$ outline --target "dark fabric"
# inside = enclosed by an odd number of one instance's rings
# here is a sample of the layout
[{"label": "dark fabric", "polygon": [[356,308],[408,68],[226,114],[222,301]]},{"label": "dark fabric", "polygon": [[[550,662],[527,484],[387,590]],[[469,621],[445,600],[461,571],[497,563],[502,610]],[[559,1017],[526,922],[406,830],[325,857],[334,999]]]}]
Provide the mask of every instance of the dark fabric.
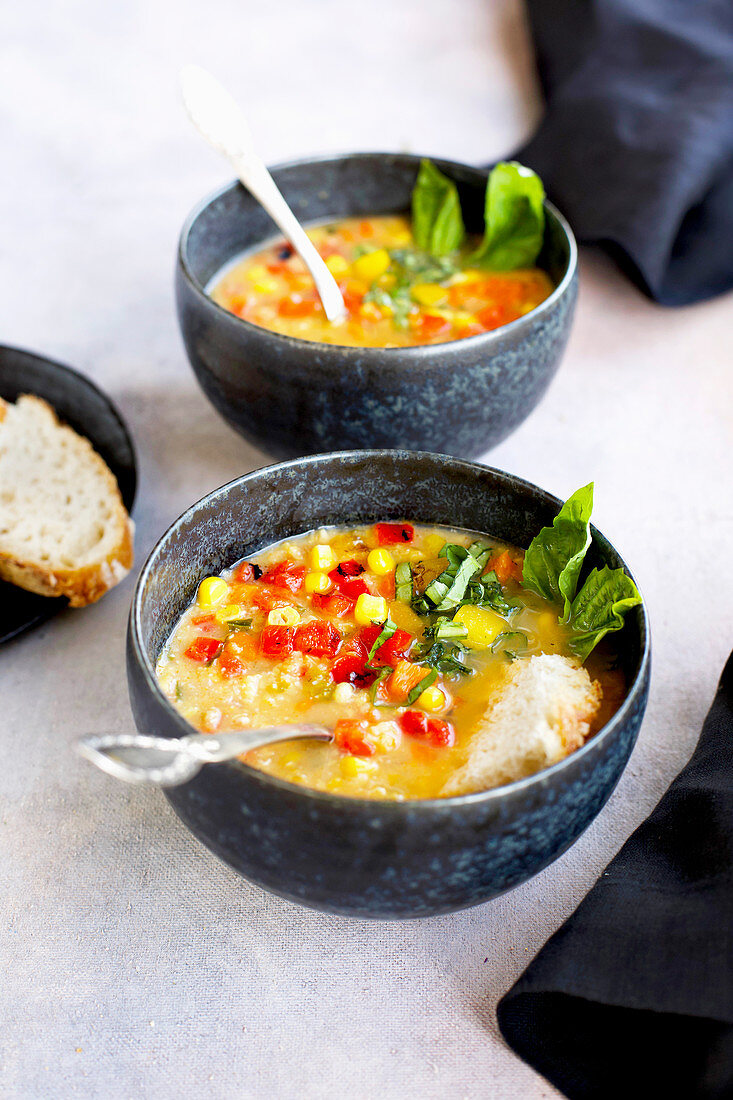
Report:
[{"label": "dark fabric", "polygon": [[714,1100],[733,1099],[733,654],[728,662],[693,756],[649,818],[637,829],[573,915],[548,942],[498,1006],[499,1025],[508,1044],[573,1100],[653,1100],[657,1097]]},{"label": "dark fabric", "polygon": [[567,217],[580,241],[604,243],[645,291],[664,304],[677,305],[710,297],[733,287],[733,0],[526,0],[547,109],[536,135],[515,156],[540,174],[550,197]]}]

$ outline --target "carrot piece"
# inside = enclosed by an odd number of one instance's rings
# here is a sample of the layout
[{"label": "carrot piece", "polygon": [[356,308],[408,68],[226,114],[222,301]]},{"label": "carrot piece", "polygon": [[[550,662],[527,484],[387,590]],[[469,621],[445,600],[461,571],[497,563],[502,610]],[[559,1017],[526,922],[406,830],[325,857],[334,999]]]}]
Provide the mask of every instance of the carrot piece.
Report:
[{"label": "carrot piece", "polygon": [[500,584],[504,585],[510,580],[521,581],[523,573],[522,565],[514,561],[509,552],[505,550],[501,553],[490,560],[486,566],[485,573],[494,571]]},{"label": "carrot piece", "polygon": [[397,700],[405,699],[413,688],[427,675],[426,669],[407,660],[400,660],[391,676],[387,680],[386,685],[390,696]]}]

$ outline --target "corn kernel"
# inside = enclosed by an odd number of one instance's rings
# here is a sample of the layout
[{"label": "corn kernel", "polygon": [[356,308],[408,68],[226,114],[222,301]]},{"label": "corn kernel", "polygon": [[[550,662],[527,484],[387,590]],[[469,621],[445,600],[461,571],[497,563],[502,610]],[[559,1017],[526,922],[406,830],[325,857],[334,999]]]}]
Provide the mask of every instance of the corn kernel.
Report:
[{"label": "corn kernel", "polygon": [[337,563],[336,555],[330,545],[318,544],[311,549],[310,558],[312,566],[314,570],[325,571],[333,570]]},{"label": "corn kernel", "polygon": [[494,612],[489,609],[466,605],[458,609],[452,621],[466,627],[468,631],[465,641],[468,645],[478,648],[488,648],[495,640],[500,633],[506,630],[508,625],[506,621]]},{"label": "corn kernel", "polygon": [[390,256],[387,250],[383,248],[366,254],[358,258],[353,265],[354,270],[358,277],[364,279],[370,283],[385,273],[389,267],[391,262]]},{"label": "corn kernel", "polygon": [[447,299],[447,292],[445,288],[435,283],[421,283],[413,286],[411,290],[411,295],[413,299],[423,306],[435,306],[443,302]]},{"label": "corn kernel", "polygon": [[349,270],[349,265],[345,258],[337,254],[335,254],[328,257],[325,262],[327,267],[333,276],[337,278],[344,276]]},{"label": "corn kernel", "polygon": [[253,283],[253,288],[257,293],[264,294],[272,294],[278,289],[278,285],[275,279],[269,276],[259,279]]},{"label": "corn kernel", "polygon": [[423,691],[418,697],[417,702],[423,709],[430,711],[438,711],[444,709],[446,702],[446,697],[443,691],[439,688],[435,686],[430,686]]},{"label": "corn kernel", "polygon": [[367,563],[369,570],[378,575],[389,575],[395,568],[395,563],[394,559],[389,551],[383,548],[378,548],[373,550],[368,554]]},{"label": "corn kernel", "polygon": [[328,592],[333,586],[332,581],[325,572],[315,571],[306,574],[304,583],[305,591],[311,594],[315,593],[324,594]]},{"label": "corn kernel", "polygon": [[255,282],[263,278],[267,278],[269,274],[266,267],[262,264],[255,264],[247,272],[247,277],[250,281]]},{"label": "corn kernel", "polygon": [[197,602],[199,607],[204,608],[210,608],[222,602],[227,596],[229,589],[227,582],[219,577],[212,576],[204,578],[200,584],[197,595]]},{"label": "corn kernel", "polygon": [[297,625],[300,621],[300,615],[296,608],[292,606],[286,606],[279,608],[273,608],[268,614],[267,620],[268,625],[292,627]]},{"label": "corn kernel", "polygon": [[424,539],[423,546],[424,552],[427,557],[438,557],[440,551],[445,544],[445,539],[436,534],[430,534]]},{"label": "corn kernel", "polygon": [[341,773],[348,778],[356,778],[363,775],[368,774],[374,770],[376,763],[370,760],[349,755],[345,755],[340,758],[339,766]]},{"label": "corn kernel", "polygon": [[215,611],[214,616],[217,622],[223,625],[232,620],[239,619],[242,615],[242,609],[239,604],[231,603],[219,608]]},{"label": "corn kernel", "polygon": [[385,598],[365,593],[358,595],[354,611],[354,619],[361,625],[367,625],[384,622],[388,614],[387,602]]}]

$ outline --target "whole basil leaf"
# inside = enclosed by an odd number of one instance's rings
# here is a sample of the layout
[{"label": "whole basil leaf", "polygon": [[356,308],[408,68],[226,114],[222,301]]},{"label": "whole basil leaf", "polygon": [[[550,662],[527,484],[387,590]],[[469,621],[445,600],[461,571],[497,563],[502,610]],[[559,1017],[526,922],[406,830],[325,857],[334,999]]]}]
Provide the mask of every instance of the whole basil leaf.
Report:
[{"label": "whole basil leaf", "polygon": [[539,177],[530,169],[516,162],[501,162],[493,168],[488,178],[485,202],[485,233],[482,243],[471,258],[471,263],[480,267],[502,271],[533,266],[542,247],[544,232],[544,187]]},{"label": "whole basil leaf", "polygon": [[573,635],[569,644],[572,650],[583,662],[598,642],[607,634],[622,629],[625,612],[642,602],[641,597],[634,583],[621,568],[612,569],[606,565],[601,569],[593,569],[582,588],[572,603],[569,620]]},{"label": "whole basil leaf", "polygon": [[465,237],[465,233],[457,187],[427,159],[423,158],[412,194],[412,225],[415,242],[419,248],[438,257],[447,255],[459,247]]},{"label": "whole basil leaf", "polygon": [[590,524],[593,502],[593,482],[574,493],[564,504],[550,527],[542,528],[525,553],[522,584],[546,599],[553,602],[564,600],[563,622],[567,620],[576,591],[578,579],[586,552],[591,541]]}]

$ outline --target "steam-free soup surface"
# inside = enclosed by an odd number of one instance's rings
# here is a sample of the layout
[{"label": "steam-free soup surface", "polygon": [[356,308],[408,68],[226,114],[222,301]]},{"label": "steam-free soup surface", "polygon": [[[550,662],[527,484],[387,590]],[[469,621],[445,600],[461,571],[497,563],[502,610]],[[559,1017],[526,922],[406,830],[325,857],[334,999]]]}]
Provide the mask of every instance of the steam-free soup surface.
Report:
[{"label": "steam-free soup surface", "polygon": [[307,268],[284,240],[276,241],[261,250],[241,258],[211,282],[210,297],[229,311],[261,327],[297,338],[341,345],[391,347],[442,343],[492,330],[521,317],[544,301],[554,289],[548,274],[536,267],[505,272],[486,272],[471,267],[469,256],[479,241],[471,240],[452,256],[438,259],[416,250],[409,220],[402,216],[378,216],[362,219],[352,218],[307,230],[338,283],[348,311],[346,319],[335,324],[327,321]]},{"label": "steam-free soup surface", "polygon": [[[164,692],[195,728],[210,732],[300,721],[322,723],[337,730],[335,743],[288,742],[250,752],[247,762],[279,777],[325,791],[370,798],[427,798],[440,796],[449,777],[468,760],[476,726],[493,695],[504,688],[509,666],[540,654],[570,655],[567,629],[558,623],[558,608],[521,586],[522,550],[462,530],[389,523],[345,529],[323,529],[274,545],[219,577],[204,580],[195,604],[184,613],[159,659],[157,673]],[[463,606],[453,613],[453,628],[460,640],[435,636],[444,615],[421,612],[421,596],[446,570],[446,547],[480,550],[481,566],[471,583],[482,586],[484,607]],[[589,735],[606,720],[620,701],[624,684],[600,648],[588,664],[603,690],[603,702],[588,730]],[[387,621],[395,629],[375,651],[374,647]]]}]

